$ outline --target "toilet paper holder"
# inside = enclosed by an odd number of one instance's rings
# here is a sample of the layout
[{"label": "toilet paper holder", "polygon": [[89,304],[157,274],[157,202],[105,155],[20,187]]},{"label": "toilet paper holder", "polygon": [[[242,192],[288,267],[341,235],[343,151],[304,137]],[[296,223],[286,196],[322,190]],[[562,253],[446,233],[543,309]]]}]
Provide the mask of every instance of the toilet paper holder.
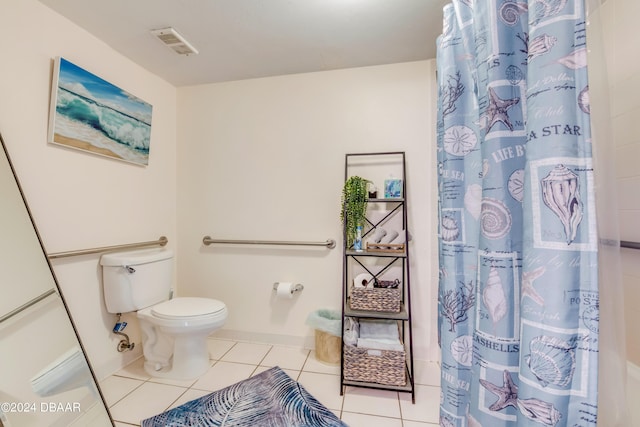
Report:
[{"label": "toilet paper holder", "polygon": [[[292,286],[291,293],[302,291],[304,288],[305,287],[301,284],[296,284]],[[275,282],[273,285],[273,291],[277,291],[280,282]]]}]

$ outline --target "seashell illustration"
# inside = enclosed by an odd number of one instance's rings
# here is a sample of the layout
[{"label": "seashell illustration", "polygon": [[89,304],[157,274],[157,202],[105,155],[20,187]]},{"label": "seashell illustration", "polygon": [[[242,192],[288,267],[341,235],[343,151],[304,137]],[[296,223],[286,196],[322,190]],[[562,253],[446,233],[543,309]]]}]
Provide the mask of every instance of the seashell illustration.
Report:
[{"label": "seashell illustration", "polygon": [[517,407],[524,416],[533,421],[548,426],[555,426],[562,417],[562,415],[555,407],[552,403],[535,398],[528,399],[517,399]]},{"label": "seashell illustration", "polygon": [[440,427],[455,427],[455,425],[453,421],[446,417],[440,416],[439,423]]},{"label": "seashell illustration", "polygon": [[518,169],[511,174],[508,181],[508,190],[510,194],[513,198],[519,202],[522,202],[524,197],[524,179],[525,171],[522,169]]},{"label": "seashell illustration", "polygon": [[535,25],[544,19],[556,15],[566,6],[567,0],[533,0],[533,7],[529,8],[530,16],[533,17],[532,22]]},{"label": "seashell illustration", "polygon": [[479,177],[482,178],[487,176],[489,171],[490,167],[489,161],[487,159],[483,159],[482,166],[482,171]]},{"label": "seashell illustration", "polygon": [[541,180],[542,188],[542,195],[545,205],[555,213],[563,224],[566,238],[567,244],[571,244],[574,240],[576,236],[578,227],[583,217],[579,188],[579,177],[560,163],[544,178]]},{"label": "seashell illustration", "polygon": [[583,68],[587,66],[587,49],[584,47],[580,48],[575,50],[575,51],[568,55],[558,59],[557,62],[565,66],[570,69],[577,70],[575,69]]},{"label": "seashell illustration", "polygon": [[459,364],[466,366],[472,366],[473,344],[472,337],[469,335],[463,335],[454,339],[451,343],[450,348],[452,356]]},{"label": "seashell illustration", "polygon": [[576,347],[576,343],[571,344],[557,337],[541,335],[532,339],[529,345],[530,354],[525,357],[525,361],[534,375],[544,387],[551,384],[561,387],[565,387],[571,383],[575,369],[576,361],[575,351]]},{"label": "seashell illustration", "polygon": [[524,77],[524,74],[522,70],[518,67],[514,65],[509,65],[505,71],[505,74],[508,81],[513,85],[515,85],[522,81]]},{"label": "seashell illustration", "polygon": [[482,188],[479,184],[470,184],[467,188],[464,198],[464,203],[465,207],[470,214],[477,220],[480,216],[481,210]]},{"label": "seashell illustration", "polygon": [[516,25],[519,21],[521,15],[527,12],[528,8],[528,3],[518,3],[514,1],[507,1],[500,7],[499,14],[500,12],[500,17],[504,23],[510,26]]},{"label": "seashell illustration", "polygon": [[464,156],[474,149],[478,140],[474,131],[470,127],[459,125],[448,127],[448,129],[444,131],[444,150],[451,155],[460,156]]},{"label": "seashell illustration", "polygon": [[446,242],[451,242],[457,240],[460,234],[459,228],[457,223],[455,219],[449,216],[442,217],[441,226],[441,232],[442,240]]},{"label": "seashell illustration", "polygon": [[488,310],[491,318],[494,324],[501,320],[507,313],[507,302],[501,279],[496,268],[492,266],[490,269],[489,275],[483,294],[483,303]]},{"label": "seashell illustration", "polygon": [[550,36],[547,34],[543,34],[536,37],[529,42],[528,51],[528,60],[530,61],[534,58],[542,55],[550,51],[557,41],[557,37]]},{"label": "seashell illustration", "polygon": [[509,210],[503,202],[499,200],[491,198],[483,198],[481,205],[481,230],[483,235],[490,239],[499,239],[507,235],[511,228],[512,222],[511,214]]},{"label": "seashell illustration", "polygon": [[589,87],[587,84],[587,86],[581,90],[581,91],[578,96],[578,102],[579,108],[585,113],[590,115]]}]

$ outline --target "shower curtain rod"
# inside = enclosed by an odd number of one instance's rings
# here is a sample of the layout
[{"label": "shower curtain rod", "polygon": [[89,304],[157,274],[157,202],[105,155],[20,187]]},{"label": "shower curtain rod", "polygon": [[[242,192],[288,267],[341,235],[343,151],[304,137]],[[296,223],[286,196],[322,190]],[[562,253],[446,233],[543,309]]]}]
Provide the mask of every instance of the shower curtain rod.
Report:
[{"label": "shower curtain rod", "polygon": [[335,240],[331,239],[327,239],[326,241],[322,242],[294,241],[274,241],[252,240],[240,240],[218,239],[214,239],[209,236],[205,236],[203,239],[203,244],[208,245],[216,243],[225,244],[239,244],[262,245],[283,245],[306,246],[323,246],[331,249],[335,248],[336,244]]},{"label": "shower curtain rod", "polygon": [[48,259],[53,259],[76,256],[119,250],[140,248],[152,246],[164,246],[168,243],[168,239],[164,236],[161,236],[158,240],[135,243],[132,243],[117,245],[86,249],[48,254]]}]

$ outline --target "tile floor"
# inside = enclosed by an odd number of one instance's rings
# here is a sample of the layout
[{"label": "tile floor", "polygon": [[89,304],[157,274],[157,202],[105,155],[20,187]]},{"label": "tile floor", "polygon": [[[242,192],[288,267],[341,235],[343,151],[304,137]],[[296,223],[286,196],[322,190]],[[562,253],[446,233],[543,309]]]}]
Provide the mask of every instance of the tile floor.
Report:
[{"label": "tile floor", "polygon": [[410,393],[354,387],[346,387],[343,397],[339,395],[340,383],[339,368],[316,360],[314,352],[298,348],[215,339],[210,338],[208,342],[211,356],[211,367],[200,379],[188,381],[175,381],[152,378],[145,373],[141,358],[99,383],[117,427],[138,426],[142,420],[242,380],[277,365],[291,377],[301,383],[310,393],[351,427],[430,427],[438,425],[439,385],[439,368],[436,363],[415,361],[416,402],[412,405]]}]

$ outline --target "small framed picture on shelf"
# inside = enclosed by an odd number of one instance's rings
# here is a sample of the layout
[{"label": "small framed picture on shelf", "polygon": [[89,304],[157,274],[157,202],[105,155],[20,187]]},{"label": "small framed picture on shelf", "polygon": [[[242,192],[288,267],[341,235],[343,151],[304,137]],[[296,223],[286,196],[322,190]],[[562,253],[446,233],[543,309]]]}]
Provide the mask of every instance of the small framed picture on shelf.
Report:
[{"label": "small framed picture on shelf", "polygon": [[402,179],[389,178],[384,181],[384,198],[402,198]]}]

